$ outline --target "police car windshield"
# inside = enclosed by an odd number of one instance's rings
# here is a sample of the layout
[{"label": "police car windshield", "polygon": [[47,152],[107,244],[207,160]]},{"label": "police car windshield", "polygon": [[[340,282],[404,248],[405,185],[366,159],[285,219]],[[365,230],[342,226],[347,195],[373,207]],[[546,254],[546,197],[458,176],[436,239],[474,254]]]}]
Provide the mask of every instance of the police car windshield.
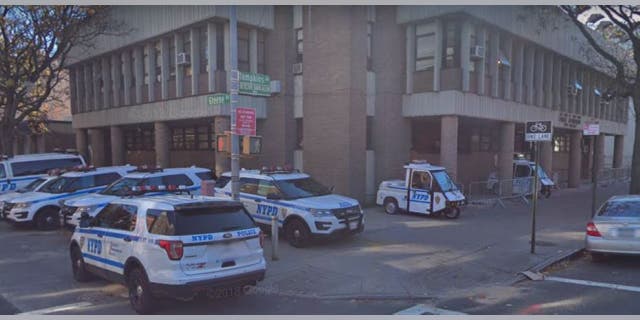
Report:
[{"label": "police car windshield", "polygon": [[59,177],[54,179],[41,188],[40,192],[51,193],[61,193],[65,192],[65,188],[72,183],[75,178],[63,177]]},{"label": "police car windshield", "polygon": [[172,236],[194,235],[225,232],[240,230],[251,229],[256,227],[255,223],[241,206],[221,206],[219,207],[191,208],[174,211],[168,211],[151,209],[147,211],[147,215],[146,220],[148,231],[153,234],[158,234]]},{"label": "police car windshield", "polygon": [[141,185],[145,179],[139,178],[123,178],[118,180],[113,183],[100,193],[104,195],[110,195],[119,196],[126,195],[131,189],[131,187]]},{"label": "police car windshield", "polygon": [[289,200],[303,198],[326,195],[332,193],[329,189],[313,179],[309,177],[308,178],[292,179],[282,180],[278,180],[274,181],[279,190],[283,193],[283,198]]},{"label": "police car windshield", "polygon": [[446,172],[447,171],[442,170],[440,171],[436,171],[432,172],[432,174],[438,183],[442,191],[442,192],[446,192],[454,190],[458,189],[457,188],[457,187],[453,181]]},{"label": "police car windshield", "polygon": [[38,186],[46,181],[46,179],[40,178],[33,181],[26,186],[17,190],[16,192],[20,193],[24,193],[32,191],[34,191]]}]

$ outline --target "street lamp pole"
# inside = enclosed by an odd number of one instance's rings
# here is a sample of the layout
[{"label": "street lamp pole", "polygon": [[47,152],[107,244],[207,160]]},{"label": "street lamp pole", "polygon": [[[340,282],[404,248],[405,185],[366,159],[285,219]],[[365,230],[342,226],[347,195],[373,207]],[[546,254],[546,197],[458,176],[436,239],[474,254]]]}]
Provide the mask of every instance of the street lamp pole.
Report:
[{"label": "street lamp pole", "polygon": [[237,66],[238,59],[237,54],[237,25],[236,6],[231,4],[229,11],[230,21],[230,42],[229,40],[230,49],[231,78],[229,91],[230,97],[230,122],[231,132],[230,136],[231,142],[231,180],[232,198],[235,200],[239,200],[239,161],[240,157],[239,152],[239,145],[238,136],[236,133],[236,110],[238,101],[239,79],[239,72]]}]

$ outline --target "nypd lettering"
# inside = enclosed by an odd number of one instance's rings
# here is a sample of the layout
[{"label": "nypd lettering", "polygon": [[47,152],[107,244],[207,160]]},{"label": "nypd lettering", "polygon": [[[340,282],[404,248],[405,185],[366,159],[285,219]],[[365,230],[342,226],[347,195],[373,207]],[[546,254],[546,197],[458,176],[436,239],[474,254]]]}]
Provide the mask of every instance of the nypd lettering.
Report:
[{"label": "nypd lettering", "polygon": [[257,209],[257,214],[262,215],[273,216],[277,216],[278,212],[278,207],[266,205],[258,204]]}]

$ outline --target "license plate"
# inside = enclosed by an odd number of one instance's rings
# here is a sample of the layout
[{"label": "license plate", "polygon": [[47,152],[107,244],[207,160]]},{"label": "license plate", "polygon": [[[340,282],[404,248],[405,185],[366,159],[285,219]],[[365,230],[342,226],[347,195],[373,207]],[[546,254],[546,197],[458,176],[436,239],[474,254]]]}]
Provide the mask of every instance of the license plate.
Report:
[{"label": "license plate", "polygon": [[358,221],[352,221],[354,222],[349,222],[349,229],[353,230],[357,229],[358,225]]},{"label": "license plate", "polygon": [[633,238],[635,234],[635,229],[631,228],[622,228],[618,229],[618,237],[623,238]]}]

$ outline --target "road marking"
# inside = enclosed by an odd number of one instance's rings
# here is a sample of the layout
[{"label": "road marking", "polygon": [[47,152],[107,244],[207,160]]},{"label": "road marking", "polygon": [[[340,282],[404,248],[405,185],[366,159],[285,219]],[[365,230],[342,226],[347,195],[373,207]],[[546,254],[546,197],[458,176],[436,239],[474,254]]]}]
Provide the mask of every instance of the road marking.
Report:
[{"label": "road marking", "polygon": [[544,280],[547,280],[559,282],[590,286],[608,288],[612,289],[628,291],[636,292],[640,292],[640,287],[623,285],[608,283],[585,280],[573,279],[557,277],[551,277],[544,277]]},{"label": "road marking", "polygon": [[402,310],[398,312],[394,313],[394,315],[421,315],[425,314],[438,315],[467,315],[464,313],[438,308],[422,304],[418,304],[414,306],[407,309]]},{"label": "road marking", "polygon": [[88,302],[79,302],[77,303],[70,304],[64,305],[51,307],[42,309],[34,310],[17,314],[18,315],[41,315],[70,310],[82,308],[87,307],[92,305],[92,303]]}]

